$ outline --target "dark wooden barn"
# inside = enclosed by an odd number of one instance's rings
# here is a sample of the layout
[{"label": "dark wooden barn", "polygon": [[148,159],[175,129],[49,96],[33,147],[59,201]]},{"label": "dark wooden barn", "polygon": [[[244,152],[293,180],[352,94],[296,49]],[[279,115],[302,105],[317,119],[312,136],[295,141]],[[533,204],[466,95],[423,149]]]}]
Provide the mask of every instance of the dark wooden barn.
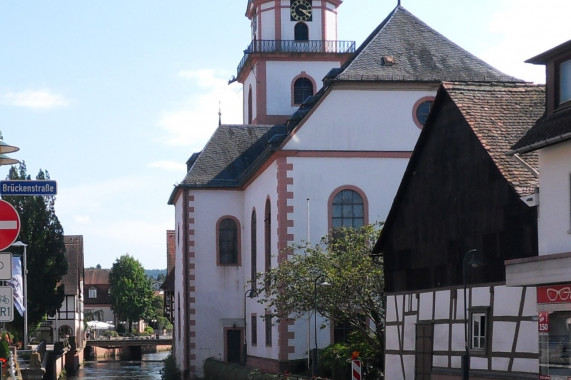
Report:
[{"label": "dark wooden barn", "polygon": [[537,182],[533,172],[537,164],[536,156],[532,154],[519,158],[505,156],[510,147],[543,113],[544,91],[542,87],[517,84],[473,84],[445,83],[440,89],[427,123],[420,137],[375,250],[384,257],[387,292],[437,288],[462,285],[462,262],[464,253],[474,248],[480,250],[486,261],[485,269],[469,274],[470,282],[484,283],[505,281],[504,260],[537,255],[537,207],[530,207],[519,198],[534,192]]}]

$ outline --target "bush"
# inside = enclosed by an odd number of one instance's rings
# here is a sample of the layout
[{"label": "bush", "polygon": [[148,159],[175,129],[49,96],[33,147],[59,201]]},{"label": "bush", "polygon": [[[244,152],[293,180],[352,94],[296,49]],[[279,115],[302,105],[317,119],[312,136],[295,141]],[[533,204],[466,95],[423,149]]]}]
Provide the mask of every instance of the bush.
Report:
[{"label": "bush", "polygon": [[219,361],[213,358],[210,358],[205,361],[204,368],[205,380],[219,380],[223,379],[242,380],[249,380],[249,374],[251,370],[245,367],[235,364],[224,362]]},{"label": "bush", "polygon": [[161,380],[181,380],[181,373],[177,365],[176,360],[172,354],[171,354],[163,361],[164,365],[163,369],[161,371]]}]

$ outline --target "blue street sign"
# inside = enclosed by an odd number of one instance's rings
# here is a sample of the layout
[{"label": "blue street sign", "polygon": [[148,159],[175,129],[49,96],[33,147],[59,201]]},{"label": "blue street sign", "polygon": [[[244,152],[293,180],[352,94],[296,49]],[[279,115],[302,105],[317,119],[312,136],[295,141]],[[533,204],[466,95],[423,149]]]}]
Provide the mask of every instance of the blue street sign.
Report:
[{"label": "blue street sign", "polygon": [[49,196],[57,194],[57,185],[56,181],[46,180],[6,180],[4,181],[0,181],[0,194],[10,196]]}]

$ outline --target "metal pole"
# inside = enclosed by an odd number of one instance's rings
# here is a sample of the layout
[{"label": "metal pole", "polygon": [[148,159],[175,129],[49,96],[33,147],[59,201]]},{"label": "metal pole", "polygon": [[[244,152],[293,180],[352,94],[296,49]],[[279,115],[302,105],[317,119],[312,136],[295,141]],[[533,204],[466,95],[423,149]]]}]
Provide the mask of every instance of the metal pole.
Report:
[{"label": "metal pole", "polygon": [[23,257],[23,286],[24,308],[25,308],[24,313],[24,337],[23,339],[24,349],[27,349],[28,341],[28,310],[27,287],[27,246],[28,245],[24,244]]},{"label": "metal pole", "polygon": [[315,377],[317,374],[317,359],[318,361],[317,354],[318,350],[317,337],[317,281],[318,281],[320,277],[317,277],[314,282],[314,341],[315,347],[313,355],[312,368],[312,377]]}]

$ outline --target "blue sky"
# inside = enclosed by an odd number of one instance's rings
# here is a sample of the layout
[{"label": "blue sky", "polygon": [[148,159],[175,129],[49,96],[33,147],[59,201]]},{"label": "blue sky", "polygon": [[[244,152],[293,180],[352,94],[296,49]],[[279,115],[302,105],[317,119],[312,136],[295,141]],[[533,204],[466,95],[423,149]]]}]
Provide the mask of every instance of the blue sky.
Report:
[{"label": "blue sky", "polygon": [[[199,151],[217,126],[220,104],[223,123],[241,123],[241,87],[237,84],[227,86],[249,42],[249,21],[244,17],[247,0],[200,1],[192,0],[53,0],[0,1],[0,127],[5,141],[21,148],[12,157],[25,161],[32,176],[44,168],[58,184],[56,211],[66,233],[84,235],[86,266],[110,267],[119,256],[127,253],[135,257],[148,269],[166,268],[166,230],[174,228],[174,209],[167,201],[174,185],[184,177],[186,160],[194,151]],[[402,5],[430,26],[462,47],[508,74],[537,83],[544,83],[544,68],[527,64],[523,61],[570,39],[567,17],[571,9],[570,0],[402,0]],[[345,0],[339,10],[339,40],[355,40],[359,45],[397,4],[396,0]],[[0,167],[0,179],[7,175],[8,167]]]}]

